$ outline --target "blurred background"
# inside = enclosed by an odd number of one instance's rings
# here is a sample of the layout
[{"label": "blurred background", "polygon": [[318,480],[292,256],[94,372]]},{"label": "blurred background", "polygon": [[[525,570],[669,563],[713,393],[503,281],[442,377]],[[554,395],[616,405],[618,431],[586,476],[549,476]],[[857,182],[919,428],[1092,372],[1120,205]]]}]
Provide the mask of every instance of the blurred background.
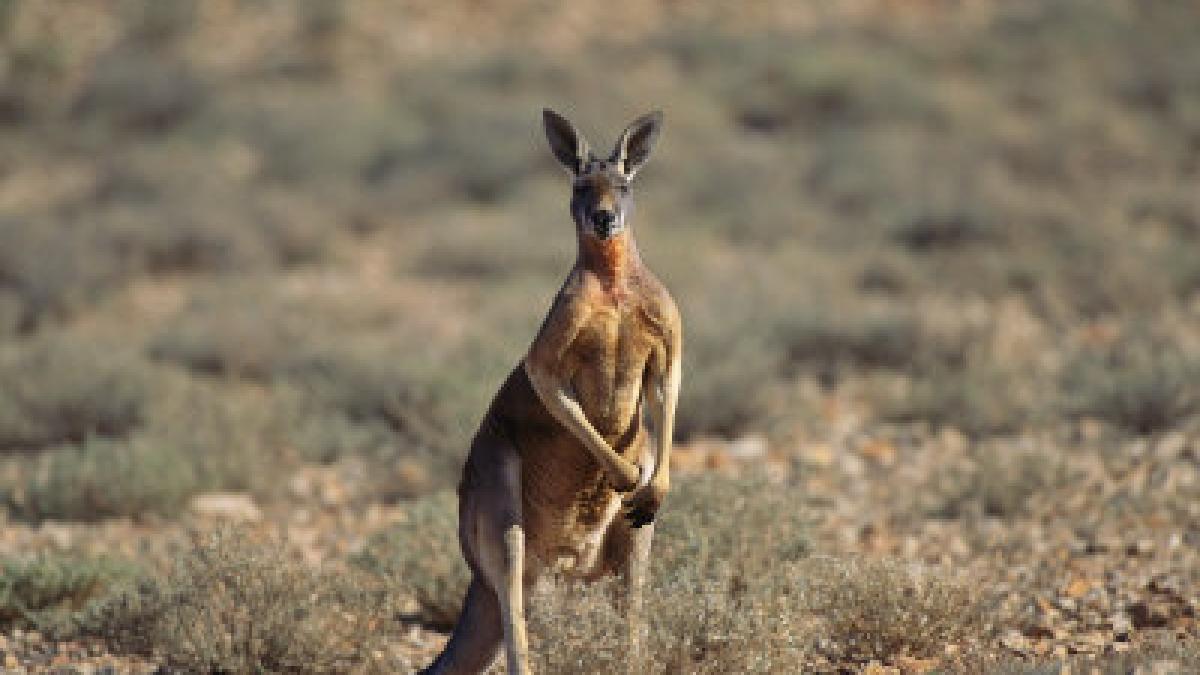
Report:
[{"label": "blurred background", "polygon": [[[967,567],[994,597],[988,630],[870,652],[819,652],[823,665],[943,654],[951,641],[1026,660],[1136,652],[1143,632],[1195,639],[1200,502],[1200,7],[1173,0],[710,2],[275,0],[0,0],[0,543],[9,581],[67,569],[90,582],[0,616],[0,628],[48,631],[122,575],[93,561],[101,553],[150,570],[165,569],[193,532],[232,518],[284,539],[307,561],[343,564],[423,512],[445,533],[445,565],[455,565],[451,489],[470,438],[493,392],[522,355],[575,255],[567,179],[549,155],[539,121],[543,106],[562,112],[602,149],[639,113],[662,107],[666,131],[636,186],[635,230],[644,258],[676,296],[685,320],[685,373],[677,436],[679,474],[766,479],[803,518],[807,551]],[[438,631],[386,624],[383,634],[407,634],[402,652],[417,662],[438,649]],[[186,652],[175,643],[136,644],[106,638],[127,653]],[[758,523],[732,521],[755,551]],[[408,549],[391,534],[391,570]],[[451,621],[425,603],[421,621]]]}]

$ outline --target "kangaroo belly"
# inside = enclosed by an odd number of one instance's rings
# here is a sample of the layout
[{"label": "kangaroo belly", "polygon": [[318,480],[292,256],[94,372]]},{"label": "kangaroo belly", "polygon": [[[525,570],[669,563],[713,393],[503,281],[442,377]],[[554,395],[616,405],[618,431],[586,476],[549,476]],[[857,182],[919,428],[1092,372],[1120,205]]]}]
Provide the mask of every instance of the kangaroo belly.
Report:
[{"label": "kangaroo belly", "polygon": [[[594,568],[607,531],[619,513],[622,496],[610,484],[606,475],[580,444],[571,439],[562,438],[560,443],[539,448],[536,452],[522,452],[522,503],[528,553],[535,556],[546,566],[571,574],[588,575]],[[639,434],[637,440],[624,448],[626,456],[632,460],[640,460],[641,449],[644,445]]]}]

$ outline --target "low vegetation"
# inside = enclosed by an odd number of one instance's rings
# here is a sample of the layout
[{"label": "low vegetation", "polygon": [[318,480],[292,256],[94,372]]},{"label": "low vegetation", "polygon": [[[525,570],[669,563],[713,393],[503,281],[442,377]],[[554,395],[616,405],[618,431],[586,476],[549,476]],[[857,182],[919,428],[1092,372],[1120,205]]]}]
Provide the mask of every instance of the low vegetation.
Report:
[{"label": "low vegetation", "polygon": [[1133,433],[1146,434],[1174,428],[1200,410],[1200,391],[1196,386],[1200,373],[1200,357],[1183,351],[1169,339],[1164,341],[1141,338],[1120,343],[1098,353],[1094,351],[1082,354],[1065,370],[1064,383],[1067,394],[1066,410],[1071,414],[1101,419]]},{"label": "low vegetation", "polygon": [[0,626],[7,629],[13,626],[51,631],[69,630],[71,618],[99,598],[103,597],[115,587],[135,577],[139,572],[135,566],[117,560],[42,553],[28,558],[7,558],[0,562]]},{"label": "low vegetation", "polygon": [[342,672],[367,660],[371,650],[382,638],[390,611],[388,590],[351,574],[315,570],[291,557],[279,542],[261,541],[248,531],[224,530],[201,536],[164,577],[142,577],[136,583],[116,589],[75,617],[76,631],[79,635],[99,636],[124,649],[161,658],[168,667],[191,672]]},{"label": "low vegetation", "polygon": [[444,630],[452,628],[459,614],[470,578],[458,541],[458,497],[453,492],[444,491],[415,500],[406,510],[404,522],[377,536],[354,561],[357,566],[388,579],[391,586],[403,590],[417,605],[416,621]]},{"label": "low vegetation", "polygon": [[[476,9],[452,2],[416,11],[409,3],[0,0],[0,557],[0,623],[55,632],[78,618],[88,635],[184,671],[412,669],[388,650],[412,636],[420,661],[455,618],[466,574],[456,545],[453,486],[473,432],[494,391],[521,358],[574,255],[566,182],[543,146],[536,113],[545,105],[568,112],[597,148],[610,144],[617,124],[652,106],[666,109],[666,135],[635,187],[640,252],[680,303],[687,339],[677,434],[680,472],[658,526],[648,649],[652,672],[794,672],[929,660],[975,673],[941,648],[979,649],[987,665],[1056,668],[1102,632],[1113,663],[1194,659],[1194,641],[1147,652],[1153,630],[1195,632],[1187,596],[1154,590],[1143,575],[1195,586],[1197,432],[1200,428],[1200,205],[1195,188],[1200,144],[1200,13],[1189,2],[885,3],[868,9],[835,0],[817,10],[778,0],[731,8],[721,2],[635,3],[620,31],[593,31],[602,2]],[[626,649],[617,585],[546,584],[531,606],[543,672],[618,669]],[[287,530],[332,567],[315,572],[257,534],[225,535],[167,555],[149,552],[207,521],[187,506],[205,492],[232,492],[261,506],[262,530]],[[134,577],[86,554],[111,535],[146,556]],[[1113,617],[1121,612],[1155,617],[1118,649]],[[950,570],[979,572],[969,594]],[[1015,629],[1040,652],[1000,640]]]},{"label": "low vegetation", "polygon": [[63,443],[78,443],[90,438],[121,438],[143,423],[151,379],[150,375],[142,365],[124,355],[112,353],[80,341],[53,341],[35,345],[0,359],[0,453],[36,453]]}]

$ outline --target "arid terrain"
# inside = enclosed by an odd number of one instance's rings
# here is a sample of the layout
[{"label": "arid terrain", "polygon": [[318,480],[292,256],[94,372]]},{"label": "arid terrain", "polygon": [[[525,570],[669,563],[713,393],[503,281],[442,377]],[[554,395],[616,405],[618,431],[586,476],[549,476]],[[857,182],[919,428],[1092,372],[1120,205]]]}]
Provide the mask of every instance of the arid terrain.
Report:
[{"label": "arid terrain", "polygon": [[[635,187],[641,255],[679,301],[687,337],[674,478],[656,533],[647,657],[632,673],[1200,673],[1200,5],[1182,0],[617,2],[313,0],[0,0],[0,671],[7,673],[413,672],[441,649],[467,579],[455,538],[455,484],[469,439],[491,395],[525,350],[574,256],[568,181],[547,150],[539,116],[546,105],[566,114],[600,147],[637,114],[659,107],[667,114],[663,138]],[[613,587],[544,583],[528,601],[535,666],[539,673],[625,673],[628,650]]]}]

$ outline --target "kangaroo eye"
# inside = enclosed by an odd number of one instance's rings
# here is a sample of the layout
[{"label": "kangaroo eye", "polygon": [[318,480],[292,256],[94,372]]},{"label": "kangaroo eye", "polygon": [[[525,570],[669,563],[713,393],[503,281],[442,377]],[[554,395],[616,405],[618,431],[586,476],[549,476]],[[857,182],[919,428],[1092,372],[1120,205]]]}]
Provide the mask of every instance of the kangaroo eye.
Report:
[{"label": "kangaroo eye", "polygon": [[629,194],[630,190],[628,185],[623,184],[618,186],[618,191],[623,195]]}]

